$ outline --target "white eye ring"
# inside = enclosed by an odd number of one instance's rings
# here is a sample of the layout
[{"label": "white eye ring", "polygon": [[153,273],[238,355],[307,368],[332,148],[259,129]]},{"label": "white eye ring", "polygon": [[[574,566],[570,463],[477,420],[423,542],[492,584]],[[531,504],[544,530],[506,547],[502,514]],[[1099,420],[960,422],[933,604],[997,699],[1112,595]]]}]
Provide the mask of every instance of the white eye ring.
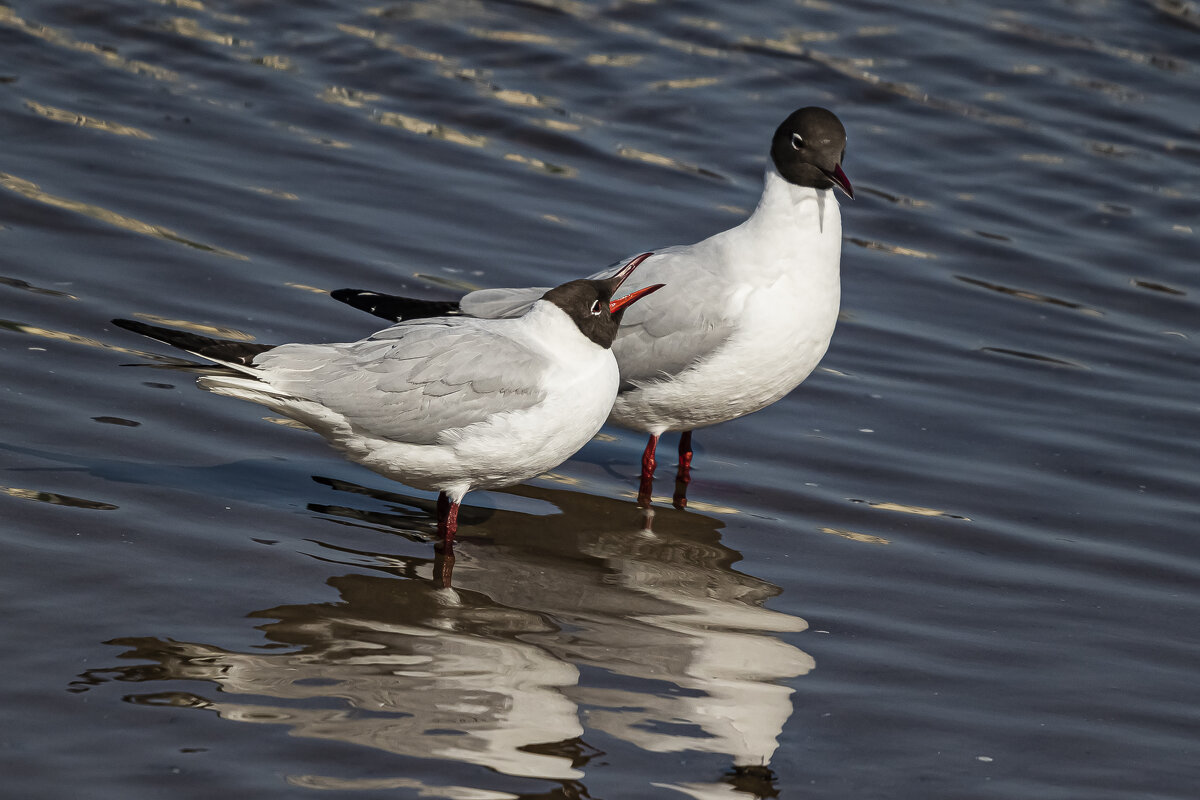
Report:
[{"label": "white eye ring", "polygon": [[590,308],[590,312],[592,316],[599,316],[601,313],[601,304],[599,300],[595,300]]},{"label": "white eye ring", "polygon": [[797,133],[793,133],[791,137],[791,143],[793,148],[798,150],[802,148],[805,143],[803,137]]}]

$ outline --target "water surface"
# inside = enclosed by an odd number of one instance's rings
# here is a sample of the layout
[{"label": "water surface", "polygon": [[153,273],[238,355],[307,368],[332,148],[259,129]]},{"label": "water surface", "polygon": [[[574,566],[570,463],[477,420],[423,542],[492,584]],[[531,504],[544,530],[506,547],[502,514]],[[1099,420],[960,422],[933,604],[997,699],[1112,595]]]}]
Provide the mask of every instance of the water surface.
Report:
[{"label": "water surface", "polygon": [[[0,417],[0,492],[4,666],[0,768],[11,797],[446,797],[1193,798],[1200,773],[1197,617],[1199,568],[1196,233],[1200,232],[1200,13],[1193,2],[826,3],[821,1],[266,3],[133,0],[96,6],[31,0],[0,6]],[[822,368],[788,398],[760,413],[698,434],[689,512],[660,505],[649,525],[632,500],[642,440],[612,428],[553,473],[514,490],[470,495],[451,592],[437,588],[430,498],[346,462],[316,437],[264,419],[263,409],[201,392],[179,358],[108,323],[118,315],[263,342],[350,340],[372,332],[375,321],[325,295],[345,285],[449,298],[466,287],[559,283],[635,252],[696,240],[739,221],[757,202],[770,132],[791,109],[815,103],[835,110],[850,131],[846,168],[860,196],[844,204],[843,317]]]}]

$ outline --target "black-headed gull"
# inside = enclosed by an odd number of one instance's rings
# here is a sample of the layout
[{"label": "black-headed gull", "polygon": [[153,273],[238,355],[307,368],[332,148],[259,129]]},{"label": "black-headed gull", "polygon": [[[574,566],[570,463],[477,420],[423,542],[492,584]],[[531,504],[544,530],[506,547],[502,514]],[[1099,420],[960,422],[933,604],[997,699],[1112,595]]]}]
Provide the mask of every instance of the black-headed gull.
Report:
[{"label": "black-headed gull", "polygon": [[498,319],[464,317],[430,318],[400,323],[355,343],[267,345],[225,341],[123,319],[112,320],[118,326],[183,349],[228,368],[228,374],[202,376],[197,383],[212,392],[259,403],[318,432],[351,459],[402,484],[439,492],[439,531],[449,551],[456,530],[459,503],[470,489],[508,487],[558,466],[593,437],[608,416],[619,388],[619,372],[611,347],[626,309],[662,286],[648,284],[617,300],[612,295],[650,254],[642,254],[607,278],[572,281],[544,292],[522,315]]},{"label": "black-headed gull", "polygon": [[[812,372],[828,348],[840,308],[841,218],[834,187],[853,197],[853,187],[841,167],[846,147],[846,130],[832,111],[808,106],[792,113],[774,131],[761,199],[752,215],[739,225],[691,245],[660,248],[638,271],[635,284],[665,283],[668,287],[629,312],[612,348],[620,368],[621,385],[609,422],[650,435],[642,460],[639,503],[649,507],[658,437],[666,431],[682,431],[674,504],[684,508],[692,458],[691,431],[758,411],[785,396]],[[480,290],[466,295],[457,302],[416,300],[362,290],[338,289],[333,297],[390,320],[453,313],[489,319],[522,313],[545,289],[538,288]],[[613,275],[611,267],[593,277]]]}]

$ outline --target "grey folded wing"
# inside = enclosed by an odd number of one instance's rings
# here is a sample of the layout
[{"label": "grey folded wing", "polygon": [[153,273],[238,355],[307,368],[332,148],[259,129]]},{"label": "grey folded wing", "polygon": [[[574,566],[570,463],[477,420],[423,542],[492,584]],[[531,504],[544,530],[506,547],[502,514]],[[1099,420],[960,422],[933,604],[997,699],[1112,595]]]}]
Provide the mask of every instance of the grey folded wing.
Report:
[{"label": "grey folded wing", "polygon": [[325,345],[283,345],[256,358],[262,379],[278,390],[303,399],[314,401],[342,415],[355,428],[371,435],[412,444],[433,444],[446,441],[455,429],[486,421],[497,414],[533,407],[546,396],[541,381],[547,367],[543,358],[518,342],[460,318],[453,321],[434,319],[405,322],[357,343]]},{"label": "grey folded wing", "polygon": [[469,293],[460,299],[459,307],[464,314],[477,318],[492,319],[521,316],[549,289],[544,287],[528,287],[524,288],[503,288],[479,290]]},{"label": "grey folded wing", "polygon": [[627,391],[635,385],[645,385],[658,381],[669,380],[709,357],[727,341],[733,326],[722,318],[704,313],[706,309],[681,306],[667,306],[659,316],[624,322],[612,347],[619,366],[621,381],[620,391]]},{"label": "grey folded wing", "polygon": [[[664,283],[664,288],[628,307],[612,349],[619,365],[623,392],[635,382],[641,384],[670,379],[707,357],[726,343],[734,331],[734,321],[740,312],[740,298],[728,296],[729,286],[711,267],[717,261],[697,257],[695,247],[671,247],[658,250],[638,268],[622,286],[620,292],[624,294],[652,284]],[[609,266],[594,277],[610,277],[627,259]]]},{"label": "grey folded wing", "polygon": [[[640,300],[626,310],[613,348],[620,370],[623,391],[634,385],[669,379],[709,356],[728,341],[735,328],[734,322],[740,313],[739,298],[730,296],[728,283],[713,270],[718,258],[705,258],[705,249],[693,246],[661,248],[640,265],[621,287],[620,293],[625,294],[652,284],[663,283],[665,288]],[[488,289],[471,292],[460,300],[460,309],[469,316],[491,319],[521,315],[548,289],[532,287]],[[626,257],[589,276],[595,279],[609,278],[627,262]]]}]

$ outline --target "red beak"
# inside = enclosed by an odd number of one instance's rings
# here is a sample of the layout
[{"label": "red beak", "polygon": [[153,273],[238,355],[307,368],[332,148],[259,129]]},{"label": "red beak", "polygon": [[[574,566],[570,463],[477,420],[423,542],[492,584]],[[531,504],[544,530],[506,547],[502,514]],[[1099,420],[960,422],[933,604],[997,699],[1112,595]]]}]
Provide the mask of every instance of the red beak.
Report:
[{"label": "red beak", "polygon": [[[614,314],[641,298],[661,288],[664,284],[646,287],[619,299],[611,300],[610,305],[610,314]],[[614,293],[643,261],[650,257],[654,253],[649,252],[638,255],[625,265],[609,280],[616,279],[617,282],[613,289]]]},{"label": "red beak", "polygon": [[853,199],[854,195],[853,189],[850,181],[839,164],[835,164],[832,170],[824,173],[850,198]]},{"label": "red beak", "polygon": [[614,314],[641,298],[654,292],[662,288],[666,284],[656,284],[638,290],[619,299],[611,301],[609,305],[611,314]]},{"label": "red beak", "polygon": [[618,288],[641,263],[652,255],[652,251],[638,255],[625,265],[611,277],[619,279],[614,289]]}]

